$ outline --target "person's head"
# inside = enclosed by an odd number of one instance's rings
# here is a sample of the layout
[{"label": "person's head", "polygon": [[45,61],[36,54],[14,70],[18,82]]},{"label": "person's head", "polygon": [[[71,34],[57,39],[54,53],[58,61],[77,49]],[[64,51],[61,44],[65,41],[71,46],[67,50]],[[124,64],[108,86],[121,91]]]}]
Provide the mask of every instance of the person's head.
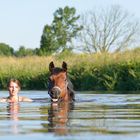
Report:
[{"label": "person's head", "polygon": [[20,82],[18,81],[20,80],[14,79],[10,79],[7,86],[9,91],[10,96],[12,96],[17,95],[20,90],[21,86]]}]

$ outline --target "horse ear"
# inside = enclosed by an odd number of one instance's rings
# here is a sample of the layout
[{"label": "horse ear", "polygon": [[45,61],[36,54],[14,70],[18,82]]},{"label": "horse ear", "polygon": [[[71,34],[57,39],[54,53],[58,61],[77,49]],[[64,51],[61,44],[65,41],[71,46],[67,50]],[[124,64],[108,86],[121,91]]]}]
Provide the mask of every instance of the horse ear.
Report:
[{"label": "horse ear", "polygon": [[63,61],[62,66],[63,70],[66,71],[67,71],[67,63]]},{"label": "horse ear", "polygon": [[49,71],[52,72],[52,70],[55,66],[53,62],[54,61],[50,62],[49,67]]}]

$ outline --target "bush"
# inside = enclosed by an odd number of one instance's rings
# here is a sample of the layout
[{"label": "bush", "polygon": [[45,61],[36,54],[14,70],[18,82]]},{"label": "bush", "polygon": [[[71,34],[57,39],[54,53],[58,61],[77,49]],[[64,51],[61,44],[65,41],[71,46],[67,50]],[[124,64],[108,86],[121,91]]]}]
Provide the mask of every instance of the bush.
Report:
[{"label": "bush", "polygon": [[61,67],[62,61],[66,61],[68,65],[68,74],[71,80],[74,85],[74,90],[140,90],[140,62],[139,55],[134,55],[134,58],[132,53],[128,55],[124,53],[120,54],[94,54],[90,55],[86,54],[72,54],[72,56],[68,55],[64,53],[59,56],[41,57],[36,56],[19,58],[13,57],[1,57],[0,60],[1,67],[0,68],[0,89],[6,89],[8,79],[12,78],[16,78],[20,80],[22,85],[22,89],[41,90],[47,90],[47,85],[49,72],[48,68],[50,61],[54,61],[55,65]]}]

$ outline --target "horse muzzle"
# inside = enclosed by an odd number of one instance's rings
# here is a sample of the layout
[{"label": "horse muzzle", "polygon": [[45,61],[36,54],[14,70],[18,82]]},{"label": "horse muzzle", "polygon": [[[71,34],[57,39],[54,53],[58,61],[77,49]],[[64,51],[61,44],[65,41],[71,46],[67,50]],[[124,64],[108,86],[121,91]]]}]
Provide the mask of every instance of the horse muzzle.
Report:
[{"label": "horse muzzle", "polygon": [[52,99],[53,102],[57,102],[58,101],[60,96],[61,90],[58,86],[53,87],[50,91],[50,95]]}]

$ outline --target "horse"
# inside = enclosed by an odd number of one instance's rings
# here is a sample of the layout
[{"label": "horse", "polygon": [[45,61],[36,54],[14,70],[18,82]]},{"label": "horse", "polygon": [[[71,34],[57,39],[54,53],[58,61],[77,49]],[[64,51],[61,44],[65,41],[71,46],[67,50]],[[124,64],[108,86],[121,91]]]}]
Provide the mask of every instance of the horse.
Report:
[{"label": "horse", "polygon": [[75,97],[74,94],[73,85],[69,78],[68,79],[67,70],[67,63],[63,61],[61,69],[60,67],[55,67],[54,63],[52,62],[54,61],[50,62],[49,67],[50,75],[48,79],[48,94],[50,95],[51,99],[53,102],[64,101],[72,101],[76,100],[73,98]]}]

